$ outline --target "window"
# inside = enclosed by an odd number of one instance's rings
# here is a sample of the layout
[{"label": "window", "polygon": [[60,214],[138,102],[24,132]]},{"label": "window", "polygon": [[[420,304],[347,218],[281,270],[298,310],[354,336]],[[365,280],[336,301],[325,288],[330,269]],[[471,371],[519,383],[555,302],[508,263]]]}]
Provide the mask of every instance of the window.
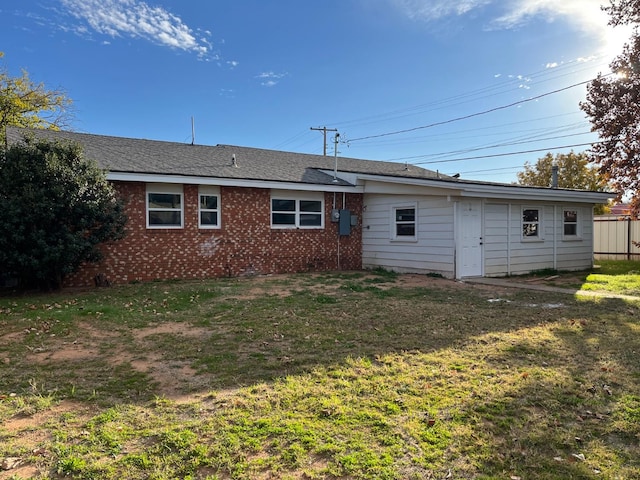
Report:
[{"label": "window", "polygon": [[273,192],[271,202],[271,222],[273,228],[322,228],[323,224],[323,219],[324,203],[322,194],[318,195],[312,194],[308,196],[301,196],[288,192]]},{"label": "window", "polygon": [[182,185],[177,185],[148,184],[147,187],[147,228],[183,228],[183,200]]},{"label": "window", "polygon": [[416,224],[416,205],[406,205],[404,206],[392,207],[392,216],[393,220],[392,225],[393,230],[392,233],[392,239],[397,240],[416,240],[417,238],[416,231],[417,233]]},{"label": "window", "polygon": [[578,237],[578,214],[577,210],[564,210],[563,215],[563,229],[564,236],[569,236]]},{"label": "window", "polygon": [[201,186],[199,192],[199,228],[220,228],[220,200],[219,189],[215,187],[209,187]]},{"label": "window", "polygon": [[524,209],[522,216],[522,234],[523,238],[528,239],[537,239],[541,238],[540,231],[540,213],[538,209]]}]

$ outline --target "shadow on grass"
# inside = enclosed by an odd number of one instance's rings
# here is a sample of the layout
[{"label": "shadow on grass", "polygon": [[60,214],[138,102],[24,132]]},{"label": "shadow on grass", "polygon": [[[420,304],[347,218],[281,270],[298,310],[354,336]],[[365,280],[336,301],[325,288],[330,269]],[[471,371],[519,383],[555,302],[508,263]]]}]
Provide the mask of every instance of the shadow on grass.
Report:
[{"label": "shadow on grass", "polygon": [[[609,299],[596,302],[569,303],[567,309],[559,310],[547,329],[524,332],[502,338],[501,348],[486,357],[485,370],[510,370],[505,385],[495,387],[493,395],[481,400],[471,399],[460,407],[466,417],[483,416],[486,429],[474,432],[492,446],[491,457],[481,464],[479,471],[495,471],[506,468],[524,478],[633,478],[640,472],[640,423],[640,366],[637,361],[640,345],[638,309],[621,300]],[[508,417],[511,423],[504,425],[499,422]]]},{"label": "shadow on grass", "polygon": [[[257,393],[288,378],[310,376],[310,381],[355,385],[367,376],[378,379],[359,386],[362,400],[377,387],[388,389],[382,410],[386,417],[400,419],[420,414],[436,420],[436,429],[428,422],[406,419],[392,436],[407,437],[418,459],[411,462],[450,468],[477,478],[479,474],[547,478],[587,478],[610,470],[619,472],[625,461],[638,472],[638,430],[635,412],[640,371],[634,355],[640,351],[640,337],[637,330],[638,306],[618,300],[580,301],[566,295],[524,291],[499,292],[431,279],[423,285],[402,285],[397,279],[354,274],[235,281],[144,285],[80,295],[38,298],[36,302],[12,300],[0,304],[2,330],[0,393],[50,393],[107,408],[123,404],[144,405],[157,398],[224,391],[253,385]],[[347,416],[349,409],[338,395],[316,400],[318,415],[329,423]],[[611,459],[612,465],[591,463],[590,452],[597,450],[599,459]]]}]

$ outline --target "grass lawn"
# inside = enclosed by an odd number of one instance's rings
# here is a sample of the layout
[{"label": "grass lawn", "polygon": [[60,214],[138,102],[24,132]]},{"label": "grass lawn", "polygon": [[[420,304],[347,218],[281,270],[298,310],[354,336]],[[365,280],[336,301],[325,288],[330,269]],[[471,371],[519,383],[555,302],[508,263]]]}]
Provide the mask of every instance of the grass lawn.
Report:
[{"label": "grass lawn", "polygon": [[521,277],[527,282],[592,292],[604,292],[622,295],[640,296],[640,261],[600,260],[592,271],[572,272],[558,272],[554,270],[545,270]]},{"label": "grass lawn", "polygon": [[586,276],[582,289],[587,290],[605,291],[629,295],[640,296],[640,261],[599,261],[600,268],[597,271]]},{"label": "grass lawn", "polygon": [[159,282],[80,292],[0,298],[0,479],[38,478],[121,479],[537,479],[640,479],[640,303],[536,291],[490,288],[416,275],[398,275],[382,272],[315,274],[190,282]]}]

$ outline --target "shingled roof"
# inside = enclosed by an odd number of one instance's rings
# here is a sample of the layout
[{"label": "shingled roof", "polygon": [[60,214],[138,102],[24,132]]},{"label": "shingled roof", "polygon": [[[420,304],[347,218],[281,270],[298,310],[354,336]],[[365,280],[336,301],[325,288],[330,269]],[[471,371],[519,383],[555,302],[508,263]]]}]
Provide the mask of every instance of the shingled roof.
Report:
[{"label": "shingled roof", "polygon": [[[113,173],[170,175],[298,183],[334,185],[333,175],[325,172],[333,172],[335,164],[334,157],[225,145],[210,146],[151,140],[127,138],[61,131],[41,130],[7,127],[7,140],[9,144],[20,142],[26,136],[63,141],[73,141],[82,145],[86,157],[97,162],[101,168]],[[400,163],[338,157],[338,170],[342,172],[419,179],[453,179],[433,171]],[[344,180],[338,184],[349,185]]]}]

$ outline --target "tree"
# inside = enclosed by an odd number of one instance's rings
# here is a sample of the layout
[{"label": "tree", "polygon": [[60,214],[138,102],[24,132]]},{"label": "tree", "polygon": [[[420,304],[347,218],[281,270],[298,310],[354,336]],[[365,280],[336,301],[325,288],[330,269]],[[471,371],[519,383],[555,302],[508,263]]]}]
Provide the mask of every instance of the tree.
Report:
[{"label": "tree", "polygon": [[601,142],[593,144],[591,151],[591,161],[598,165],[600,172],[620,195],[627,194],[631,199],[632,211],[637,217],[640,213],[640,36],[638,29],[640,22],[640,0],[611,0],[610,5],[604,9],[610,16],[610,26],[631,25],[635,26],[631,38],[624,47],[622,54],[615,58],[610,65],[612,74],[600,74],[589,84],[586,100],[579,105],[590,119],[593,131],[599,134]]},{"label": "tree", "polygon": [[107,241],[123,238],[126,220],[123,204],[118,200],[111,184],[107,182],[105,173],[93,162],[84,158],[81,146],[74,143],[53,142],[25,137],[23,142],[12,145],[0,152],[0,247],[0,275],[18,276],[22,287],[59,288],[65,276],[75,271],[84,262],[96,262],[102,257],[98,245]]},{"label": "tree", "polygon": [[[524,171],[517,173],[518,183],[522,185],[549,187],[552,183],[552,168],[555,163],[558,167],[558,187],[563,188],[596,191],[605,191],[608,185],[605,177],[595,168],[589,167],[589,156],[585,153],[571,153],[553,155],[548,153],[537,161],[535,165],[525,162]],[[606,205],[597,205],[595,211],[597,213],[605,213]]]},{"label": "tree", "polygon": [[552,180],[552,169],[554,162],[558,167],[558,188],[577,189],[595,191],[604,191],[607,187],[606,179],[594,168],[589,168],[589,156],[585,153],[575,153],[572,151],[567,154],[557,154],[554,156],[550,153],[548,153],[537,161],[535,165],[525,162],[524,171],[517,173],[518,183],[523,185],[547,187],[551,186]]},{"label": "tree", "polygon": [[[67,124],[71,103],[62,89],[49,90],[41,83],[36,83],[30,80],[27,72],[23,70],[21,77],[11,77],[5,68],[0,68],[0,144],[5,145],[5,127],[9,125],[22,127],[43,128],[57,130]],[[0,51],[0,59],[4,54]]]}]

